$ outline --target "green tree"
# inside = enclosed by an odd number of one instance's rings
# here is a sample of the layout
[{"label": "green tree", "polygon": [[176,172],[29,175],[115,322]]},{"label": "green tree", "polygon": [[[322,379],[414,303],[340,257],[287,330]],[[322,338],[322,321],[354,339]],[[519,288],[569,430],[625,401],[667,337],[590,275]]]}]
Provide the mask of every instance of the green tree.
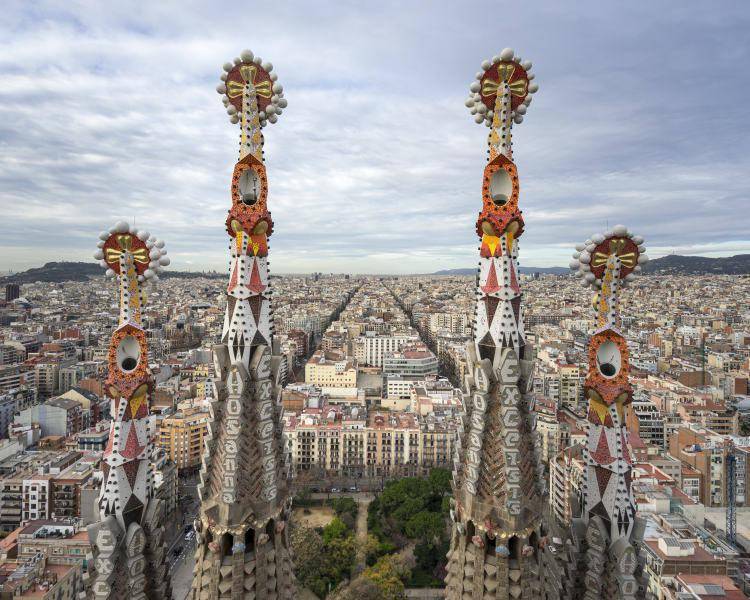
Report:
[{"label": "green tree", "polygon": [[335,516],[328,525],[323,528],[323,543],[327,546],[333,539],[343,538],[351,534],[351,531],[342,520]]},{"label": "green tree", "polygon": [[416,514],[407,521],[405,525],[405,531],[409,538],[430,541],[442,538],[445,533],[446,526],[443,516],[439,513],[423,511]]},{"label": "green tree", "polygon": [[393,555],[388,555],[379,559],[373,566],[369,567],[363,572],[362,577],[372,582],[379,588],[381,600],[400,600],[406,597],[405,590],[404,581],[408,579],[410,575],[410,570],[399,556]]}]

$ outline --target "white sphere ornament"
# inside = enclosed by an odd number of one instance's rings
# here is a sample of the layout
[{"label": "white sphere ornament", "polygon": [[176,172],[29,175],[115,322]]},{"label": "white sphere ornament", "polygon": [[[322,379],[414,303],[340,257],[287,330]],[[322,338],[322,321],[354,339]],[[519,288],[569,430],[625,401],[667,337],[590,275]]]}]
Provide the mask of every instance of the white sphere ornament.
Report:
[{"label": "white sphere ornament", "polygon": [[149,232],[145,230],[141,230],[137,235],[138,238],[143,241],[147,241],[150,235],[150,233]]},{"label": "white sphere ornament", "polygon": [[628,234],[628,230],[626,226],[619,224],[617,225],[616,225],[612,228],[612,232],[616,235],[620,236],[624,236]]},{"label": "white sphere ornament", "polygon": [[638,259],[639,266],[640,265],[642,265],[648,263],[650,259],[649,258],[646,254],[641,254]]},{"label": "white sphere ornament", "polygon": [[518,124],[522,123],[524,119],[523,115],[517,114],[513,119],[513,121],[517,124]]},{"label": "white sphere ornament", "polygon": [[105,242],[100,240],[96,245],[97,245],[97,248],[103,248],[105,244]]},{"label": "white sphere ornament", "polygon": [[634,243],[639,246],[644,243],[644,239],[642,236],[636,235],[632,237],[633,244]]},{"label": "white sphere ornament", "polygon": [[127,222],[122,220],[118,221],[115,225],[115,230],[120,233],[127,233],[129,228],[129,226]]},{"label": "white sphere ornament", "polygon": [[492,66],[492,63],[490,61],[486,60],[481,63],[481,68],[486,71],[487,70]]},{"label": "white sphere ornament", "polygon": [[521,66],[528,72],[532,67],[532,62],[528,60],[521,62]]},{"label": "white sphere ornament", "polygon": [[106,231],[102,231],[101,233],[100,231],[99,238],[100,240],[105,241],[109,238],[110,233]]},{"label": "white sphere ornament", "polygon": [[167,266],[170,265],[171,261],[169,257],[162,256],[159,260],[159,264],[163,266]]},{"label": "white sphere ornament", "polygon": [[216,89],[217,93],[222,94],[223,94],[227,91],[225,90],[227,89],[225,84],[218,84],[216,87]]},{"label": "white sphere ornament", "polygon": [[262,64],[262,68],[267,72],[269,72],[273,70],[273,66],[271,62],[266,62]]},{"label": "white sphere ornament", "polygon": [[288,106],[288,102],[285,98],[281,98],[278,104],[280,108],[285,108]]},{"label": "white sphere ornament", "polygon": [[580,244],[576,244],[575,247],[576,251],[580,252],[584,250],[585,248],[585,244],[578,243]]},{"label": "white sphere ornament", "polygon": [[109,277],[114,277],[115,275],[115,271],[110,268],[108,268],[105,273],[106,276]]},{"label": "white sphere ornament", "polygon": [[227,72],[231,71],[233,67],[233,64],[229,62],[225,62],[223,66],[223,69]]},{"label": "white sphere ornament", "polygon": [[153,270],[149,268],[150,269],[146,269],[143,274],[146,279],[148,279],[152,278],[155,274]]},{"label": "white sphere ornament", "polygon": [[525,105],[521,104],[515,109],[515,112],[518,114],[525,115],[527,111],[527,107]]},{"label": "white sphere ornament", "polygon": [[578,260],[571,260],[569,264],[569,268],[572,270],[577,270],[580,266],[580,264]]},{"label": "white sphere ornament", "polygon": [[240,123],[239,122],[239,116],[235,114],[230,117],[230,122],[234,124]]},{"label": "white sphere ornament", "polygon": [[578,259],[582,264],[587,265],[590,263],[591,257],[589,253],[587,252],[582,252],[579,257]]},{"label": "white sphere ornament", "polygon": [[501,51],[500,56],[501,60],[506,61],[511,61],[514,55],[514,50],[511,48],[506,48]]},{"label": "white sphere ornament", "polygon": [[93,256],[96,260],[100,260],[104,258],[104,254],[102,250],[100,249],[96,251]]},{"label": "white sphere ornament", "polygon": [[252,61],[254,64],[261,65],[262,61],[261,57],[259,56],[255,56]]},{"label": "white sphere ornament", "polygon": [[281,83],[275,82],[272,88],[273,92],[279,94],[283,92],[283,87]]},{"label": "white sphere ornament", "polygon": [[502,60],[500,56],[498,55],[496,55],[492,57],[492,63],[495,64],[499,63]]},{"label": "white sphere ornament", "polygon": [[268,121],[273,124],[277,122],[278,118],[276,114],[272,114],[268,117]]},{"label": "white sphere ornament", "polygon": [[534,82],[529,84],[528,89],[529,93],[532,94],[536,93],[538,91],[539,87],[537,83]]},{"label": "white sphere ornament", "polygon": [[591,239],[593,243],[598,244],[603,242],[605,238],[604,235],[600,234],[595,234],[593,235],[592,235]]},{"label": "white sphere ornament", "polygon": [[244,49],[240,54],[241,59],[245,62],[251,62],[253,59],[254,55],[252,51],[248,49]]},{"label": "white sphere ornament", "polygon": [[474,82],[472,82],[470,86],[470,90],[473,92],[479,92],[479,91],[481,88],[480,83],[476,81]]},{"label": "white sphere ornament", "polygon": [[465,106],[468,108],[470,108],[474,106],[475,102],[473,98],[474,97],[470,97],[465,100]]}]

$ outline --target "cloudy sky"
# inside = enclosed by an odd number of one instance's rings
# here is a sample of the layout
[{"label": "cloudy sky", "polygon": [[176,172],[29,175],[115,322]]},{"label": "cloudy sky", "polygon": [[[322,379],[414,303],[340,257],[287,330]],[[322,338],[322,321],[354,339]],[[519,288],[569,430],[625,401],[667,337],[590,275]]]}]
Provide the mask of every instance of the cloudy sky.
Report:
[{"label": "cloudy sky", "polygon": [[594,232],[621,222],[645,236],[651,257],[675,252],[716,256],[750,252],[750,108],[750,5],[746,0],[716,2],[471,2],[467,1],[289,2],[5,2],[0,36],[0,271],[23,269],[51,260],[84,260],[90,258],[100,230],[123,217],[166,239],[175,269],[225,268],[227,254],[224,224],[238,140],[215,91],[222,64],[247,47],[273,63],[290,104],[287,110],[265,133],[270,206],[276,226],[271,242],[273,272],[419,272],[474,266],[477,244],[473,223],[481,206],[480,185],[485,158],[487,128],[475,124],[462,103],[480,63],[508,45],[533,62],[540,90],[513,138],[527,228],[521,242],[521,264],[537,266],[566,265],[572,246]]}]

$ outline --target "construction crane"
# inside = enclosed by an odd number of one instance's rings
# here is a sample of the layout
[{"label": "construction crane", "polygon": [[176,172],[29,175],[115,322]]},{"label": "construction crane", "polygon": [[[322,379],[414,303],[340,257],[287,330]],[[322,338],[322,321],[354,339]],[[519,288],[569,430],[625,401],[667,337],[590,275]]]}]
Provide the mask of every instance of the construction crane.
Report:
[{"label": "construction crane", "polygon": [[736,544],[736,475],[735,471],[736,467],[736,458],[734,452],[734,447],[730,446],[729,452],[726,457],[727,479],[727,497],[726,520],[726,538],[731,544]]}]

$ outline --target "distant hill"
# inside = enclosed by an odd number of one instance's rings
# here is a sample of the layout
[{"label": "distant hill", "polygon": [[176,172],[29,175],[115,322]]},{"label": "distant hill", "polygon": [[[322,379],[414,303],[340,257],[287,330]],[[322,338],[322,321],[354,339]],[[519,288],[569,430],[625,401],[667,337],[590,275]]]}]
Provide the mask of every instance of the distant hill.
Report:
[{"label": "distant hill", "polygon": [[[537,273],[542,274],[564,275],[570,272],[569,268],[561,267],[525,267],[521,266],[520,270],[522,274],[533,274]],[[453,276],[464,275],[476,275],[477,269],[460,268],[458,269],[453,269],[443,270],[432,273],[432,275],[449,275]]]},{"label": "distant hill", "polygon": [[[694,275],[699,274],[746,275],[750,275],[750,254],[743,254],[730,257],[712,258],[697,256],[690,256],[670,255],[649,261],[643,269],[644,274]],[[545,274],[563,275],[571,271],[566,267],[555,267],[541,268],[520,266],[520,271],[525,274],[532,274],[536,273]],[[433,275],[475,275],[478,269],[462,268],[436,271]]]},{"label": "distant hill", "polygon": [[[92,278],[102,277],[104,271],[99,264],[91,262],[50,262],[40,267],[31,269],[0,278],[0,284],[13,283],[23,284],[37,282],[50,282],[57,283],[67,281],[87,281]],[[201,277],[214,278],[221,278],[227,275],[214,272],[183,272],[166,270],[160,277],[167,278],[197,278]]]},{"label": "distant hill", "polygon": [[648,274],[669,274],[680,275],[703,274],[744,275],[750,274],[750,254],[743,254],[730,257],[712,258],[697,256],[690,256],[670,255],[655,259],[646,264],[643,271]]}]

